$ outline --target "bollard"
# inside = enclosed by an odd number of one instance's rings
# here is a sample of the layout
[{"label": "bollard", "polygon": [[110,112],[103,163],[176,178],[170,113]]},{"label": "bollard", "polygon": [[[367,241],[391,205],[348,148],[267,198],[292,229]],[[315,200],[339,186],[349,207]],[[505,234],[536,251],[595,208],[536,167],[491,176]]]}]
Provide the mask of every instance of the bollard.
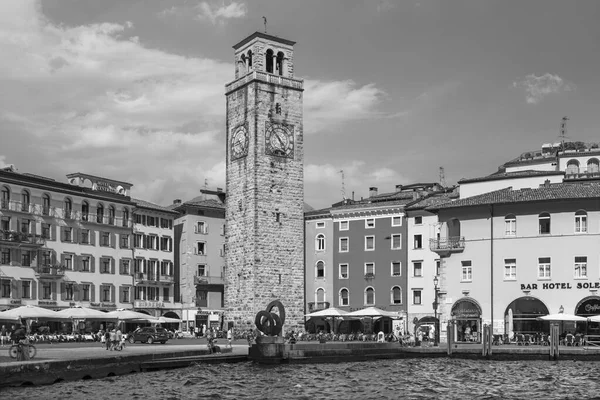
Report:
[{"label": "bollard", "polygon": [[484,356],[484,358],[487,354],[487,324],[485,324],[483,325],[482,334],[482,356]]},{"label": "bollard", "polygon": [[454,340],[454,333],[452,324],[448,321],[447,328],[447,354],[450,356],[452,353],[452,347]]},{"label": "bollard", "polygon": [[558,360],[559,356],[559,346],[560,342],[559,333],[559,325],[554,323],[550,325],[550,358],[554,360]]}]

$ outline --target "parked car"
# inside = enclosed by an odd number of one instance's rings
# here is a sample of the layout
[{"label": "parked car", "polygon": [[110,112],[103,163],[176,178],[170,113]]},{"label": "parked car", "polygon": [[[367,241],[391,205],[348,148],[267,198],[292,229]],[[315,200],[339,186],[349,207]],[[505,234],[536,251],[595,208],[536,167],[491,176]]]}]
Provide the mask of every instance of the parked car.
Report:
[{"label": "parked car", "polygon": [[166,329],[161,327],[144,327],[134,332],[129,336],[128,341],[132,344],[136,342],[144,342],[150,344],[155,342],[166,343],[169,338],[169,335]]}]

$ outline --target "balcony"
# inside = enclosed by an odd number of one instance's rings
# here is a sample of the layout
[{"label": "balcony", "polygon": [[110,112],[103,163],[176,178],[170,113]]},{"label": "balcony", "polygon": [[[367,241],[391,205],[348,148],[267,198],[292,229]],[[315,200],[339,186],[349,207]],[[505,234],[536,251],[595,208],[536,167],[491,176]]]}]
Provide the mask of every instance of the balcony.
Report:
[{"label": "balcony", "polygon": [[134,280],[138,283],[158,283],[159,279],[159,276],[154,274],[148,273],[143,273],[137,272],[139,273],[134,273]]},{"label": "balcony", "polygon": [[53,217],[57,216],[56,215],[56,211],[55,207],[50,206],[46,205],[31,205],[32,213],[33,213],[37,215]]},{"label": "balcony", "polygon": [[174,281],[174,277],[171,275],[160,275],[160,282],[165,283],[173,283]]},{"label": "balcony", "polygon": [[598,171],[581,171],[583,172],[575,171],[566,171],[565,178],[563,178],[567,181],[568,180],[575,180],[596,179],[600,179],[600,172]]},{"label": "balcony", "polygon": [[194,276],[194,284],[197,285],[224,285],[224,278],[221,276],[196,276],[198,275]]},{"label": "balcony", "polygon": [[375,274],[372,272],[366,272],[364,276],[366,280],[370,280],[375,278]]},{"label": "balcony", "polygon": [[6,200],[2,200],[0,203],[0,208],[6,210],[24,213],[33,213],[34,205],[30,203],[23,203],[18,201]]},{"label": "balcony", "polygon": [[0,243],[4,245],[10,246],[21,247],[39,247],[44,246],[46,242],[45,238],[40,235],[36,235],[32,234],[9,230],[0,230]]},{"label": "balcony", "polygon": [[326,309],[330,307],[330,303],[328,302],[309,302],[308,305],[308,311],[309,313],[317,311]]},{"label": "balcony", "polygon": [[40,266],[36,267],[32,267],[37,278],[42,279],[60,279],[64,278],[65,271],[63,267],[57,266]]},{"label": "balcony", "polygon": [[447,237],[449,238],[437,239],[430,239],[430,250],[436,252],[442,257],[447,256],[453,253],[459,253],[464,251],[465,245],[465,241],[464,237]]}]

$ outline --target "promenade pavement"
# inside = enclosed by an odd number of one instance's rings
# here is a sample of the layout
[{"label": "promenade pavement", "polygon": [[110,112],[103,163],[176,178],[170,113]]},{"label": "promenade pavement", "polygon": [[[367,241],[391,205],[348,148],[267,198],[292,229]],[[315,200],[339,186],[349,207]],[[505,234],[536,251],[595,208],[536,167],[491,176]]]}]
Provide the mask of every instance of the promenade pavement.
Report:
[{"label": "promenade pavement", "polygon": [[[190,351],[206,349],[206,340],[198,339],[182,339],[180,340],[172,340],[164,344],[127,344],[125,348],[121,351],[108,351],[98,342],[42,344],[35,344],[37,350],[37,354],[33,360],[27,361],[22,361],[22,363],[33,363],[42,361],[57,360],[74,360],[94,358],[98,359],[105,358],[115,358],[128,355],[146,355],[166,353],[176,353],[189,354]],[[233,343],[232,352],[226,354],[241,355],[248,355],[248,345],[246,341],[239,340]],[[9,346],[0,347],[0,366],[16,365],[18,362],[10,358],[8,352]],[[217,344],[225,348],[226,340],[220,340]],[[212,355],[206,355],[207,358]]]}]

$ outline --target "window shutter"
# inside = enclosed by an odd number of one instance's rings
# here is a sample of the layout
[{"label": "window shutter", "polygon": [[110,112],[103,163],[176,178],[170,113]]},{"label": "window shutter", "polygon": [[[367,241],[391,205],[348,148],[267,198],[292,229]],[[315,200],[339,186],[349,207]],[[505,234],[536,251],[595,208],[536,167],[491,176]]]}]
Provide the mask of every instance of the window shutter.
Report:
[{"label": "window shutter", "polygon": [[147,216],[143,215],[141,217],[142,224],[145,225],[146,225],[146,217]]},{"label": "window shutter", "polygon": [[73,228],[73,243],[81,243],[81,229],[77,228]]},{"label": "window shutter", "polygon": [[57,226],[50,224],[49,228],[50,232],[50,238],[52,241],[56,241],[56,234]]},{"label": "window shutter", "polygon": [[72,263],[73,267],[73,271],[80,271],[81,269],[81,256],[75,255],[74,254]]},{"label": "window shutter", "polygon": [[110,245],[112,248],[116,248],[116,234],[112,233],[110,235]]},{"label": "window shutter", "polygon": [[63,266],[65,265],[65,254],[63,253],[61,253],[60,260],[60,265]]},{"label": "window shutter", "polygon": [[140,272],[145,273],[146,273],[147,267],[147,260],[145,259],[143,259],[142,266],[142,271]]},{"label": "window shutter", "polygon": [[123,239],[124,235],[123,234],[119,234],[119,248],[124,248],[123,245]]},{"label": "window shutter", "polygon": [[36,300],[37,296],[37,283],[34,279],[32,282],[31,280],[31,298],[32,300]]},{"label": "window shutter", "polygon": [[173,239],[171,238],[169,238],[169,246],[168,251],[171,252],[173,251]]},{"label": "window shutter", "polygon": [[52,250],[51,253],[51,263],[52,265],[56,265],[57,261],[57,252],[54,250]]},{"label": "window shutter", "polygon": [[124,291],[123,287],[120,287],[120,294],[119,301],[120,303],[124,303]]},{"label": "window shutter", "polygon": [[52,294],[52,300],[57,300],[57,282],[51,282]]},{"label": "window shutter", "polygon": [[90,300],[91,302],[95,302],[95,297],[96,289],[95,291],[95,286],[92,282],[92,284],[90,284]]},{"label": "window shutter", "polygon": [[65,301],[66,299],[66,284],[63,282],[61,282],[61,300]]},{"label": "window shutter", "polygon": [[95,271],[95,258],[94,256],[90,256],[89,259],[90,272],[94,273]]},{"label": "window shutter", "polygon": [[22,260],[21,255],[21,249],[17,248],[18,249],[14,249],[13,256],[14,256],[11,261],[13,261],[12,265],[16,265],[13,263],[18,263],[18,265],[21,265]]},{"label": "window shutter", "polygon": [[119,265],[120,264],[119,274],[123,275],[124,273],[124,262],[121,258]]},{"label": "window shutter", "polygon": [[90,229],[88,235],[89,233],[89,244],[91,245],[95,245],[96,241],[96,232],[94,230]]},{"label": "window shutter", "polygon": [[64,242],[65,236],[65,229],[66,228],[62,227],[60,229],[60,241],[63,242]]},{"label": "window shutter", "polygon": [[81,293],[80,284],[74,284],[73,287],[73,301],[77,301],[75,302],[81,301]]},{"label": "window shutter", "polygon": [[204,226],[204,232],[203,232],[204,234],[208,234],[208,231],[209,227],[208,223],[205,223]]},{"label": "window shutter", "polygon": [[116,267],[115,269],[116,260],[113,258],[111,258],[111,274],[115,274],[115,271]]},{"label": "window shutter", "polygon": [[114,285],[112,285],[110,286],[111,292],[111,303],[115,303],[116,297],[116,289]]},{"label": "window shutter", "polygon": [[16,280],[11,280],[11,298],[15,299],[19,299],[20,298],[19,293],[19,285],[20,281]]}]

